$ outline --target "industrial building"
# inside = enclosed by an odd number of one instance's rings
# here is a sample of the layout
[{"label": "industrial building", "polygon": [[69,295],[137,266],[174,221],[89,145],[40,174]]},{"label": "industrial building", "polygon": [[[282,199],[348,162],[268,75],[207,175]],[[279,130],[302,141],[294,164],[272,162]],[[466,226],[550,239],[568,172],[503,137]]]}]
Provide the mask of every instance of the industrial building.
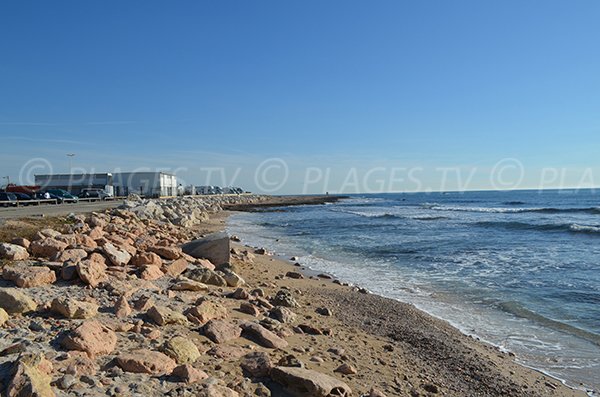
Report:
[{"label": "industrial building", "polygon": [[62,189],[70,192],[76,195],[80,193],[83,189],[95,188],[105,190],[108,194],[114,195],[113,186],[113,174],[109,173],[96,173],[94,174],[61,174],[35,175],[35,185],[39,186],[41,190],[58,189]]},{"label": "industrial building", "polygon": [[147,197],[155,197],[174,196],[178,195],[178,190],[177,177],[173,174],[162,172],[129,172],[127,173],[117,173],[113,174],[113,183],[116,196],[125,196],[132,193]]},{"label": "industrial building", "polygon": [[35,184],[41,187],[42,190],[47,189],[62,189],[70,192],[74,194],[79,194],[83,189],[92,188],[102,189],[114,196],[126,196],[131,193],[147,197],[155,197],[174,196],[180,194],[177,182],[177,177],[173,174],[158,171],[160,172],[138,172],[116,173],[76,174],[35,175]]}]

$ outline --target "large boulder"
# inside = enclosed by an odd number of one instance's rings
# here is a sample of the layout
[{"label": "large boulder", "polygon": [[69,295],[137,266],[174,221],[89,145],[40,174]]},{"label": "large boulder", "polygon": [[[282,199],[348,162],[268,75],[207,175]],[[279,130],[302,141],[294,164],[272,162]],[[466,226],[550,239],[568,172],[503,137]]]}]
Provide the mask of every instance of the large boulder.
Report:
[{"label": "large boulder", "polygon": [[6,397],[22,397],[26,396],[45,397],[55,397],[55,394],[51,387],[52,375],[51,377],[52,365],[42,354],[31,354],[29,353],[22,356],[14,363],[10,381],[6,390]]},{"label": "large boulder", "polygon": [[104,354],[110,354],[116,347],[117,337],[114,332],[96,320],[91,320],[85,322],[71,332],[62,341],[62,346],[68,350],[74,350],[86,352],[91,357]]},{"label": "large boulder", "polygon": [[15,264],[4,266],[2,274],[3,279],[11,281],[20,288],[31,288],[53,283],[57,280],[55,272],[45,266],[35,266],[27,262],[20,262]]},{"label": "large boulder", "polygon": [[97,253],[93,253],[89,258],[77,264],[76,270],[81,280],[85,283],[93,287],[95,287],[107,279],[106,269],[107,271],[106,259],[101,255]]},{"label": "large boulder", "polygon": [[11,314],[15,314],[31,312],[36,310],[37,304],[26,294],[15,288],[0,288],[0,308],[4,309],[7,313]]},{"label": "large boulder", "polygon": [[144,373],[158,376],[171,374],[177,365],[175,361],[163,353],[144,349],[139,349],[132,352],[119,355],[116,359],[117,364],[126,372],[139,373]]},{"label": "large boulder", "polygon": [[274,333],[265,328],[259,324],[253,323],[248,322],[241,325],[244,332],[244,335],[264,347],[269,348],[277,348],[282,349],[288,346],[288,342],[281,338]]},{"label": "large boulder", "polygon": [[30,252],[34,255],[40,257],[51,258],[56,255],[60,252],[64,250],[68,245],[66,242],[59,241],[54,238],[50,237],[46,237],[32,242],[29,248]]},{"label": "large boulder", "polygon": [[209,321],[213,319],[221,319],[225,318],[230,314],[227,308],[215,302],[205,300],[201,302],[198,305],[191,308],[186,312],[187,318],[194,323],[199,324],[204,324]]},{"label": "large boulder", "polygon": [[167,307],[155,305],[150,308],[146,314],[150,319],[158,325],[175,324],[187,324],[187,320],[186,316]]},{"label": "large boulder", "polygon": [[116,246],[111,243],[105,243],[102,249],[106,256],[114,266],[124,266],[128,264],[131,259],[132,255],[125,250],[116,247]]},{"label": "large boulder", "polygon": [[187,271],[185,274],[187,278],[206,284],[218,286],[228,286],[227,282],[221,275],[214,271],[207,268],[198,268]]},{"label": "large boulder", "polygon": [[295,367],[276,367],[271,370],[270,375],[273,380],[281,385],[290,393],[298,397],[347,397],[351,395],[351,390],[345,383],[325,374],[316,371]]},{"label": "large boulder", "polygon": [[220,232],[218,233],[214,233],[199,239],[197,239],[183,245],[182,248],[183,252],[195,258],[202,258],[210,260],[213,264],[218,265],[229,262],[230,258],[230,240],[228,236],[225,232]]},{"label": "large boulder", "polygon": [[25,260],[29,258],[29,254],[26,248],[22,246],[14,244],[4,243],[0,243],[0,259],[15,260]]},{"label": "large boulder", "polygon": [[163,352],[175,360],[179,364],[194,363],[201,355],[196,345],[188,338],[177,336],[166,341],[162,349]]},{"label": "large boulder", "polygon": [[51,304],[51,311],[70,319],[88,319],[97,315],[99,306],[95,303],[79,301],[68,297],[60,297],[54,299]]},{"label": "large boulder", "polygon": [[206,324],[204,325],[203,330],[204,334],[215,343],[223,343],[241,336],[241,328],[236,324],[227,321],[219,320],[211,320]]}]

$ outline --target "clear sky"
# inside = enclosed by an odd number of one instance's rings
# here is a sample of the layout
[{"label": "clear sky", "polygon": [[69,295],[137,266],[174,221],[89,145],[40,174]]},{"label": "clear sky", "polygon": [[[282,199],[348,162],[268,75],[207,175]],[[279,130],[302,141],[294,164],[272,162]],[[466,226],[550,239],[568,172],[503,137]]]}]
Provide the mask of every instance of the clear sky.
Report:
[{"label": "clear sky", "polygon": [[600,185],[600,2],[596,0],[558,1],[329,1],[54,1],[2,1],[0,12],[0,175],[26,183],[33,173],[64,172],[70,167],[66,153],[74,153],[72,168],[92,172],[142,169],[161,169],[175,171],[185,183],[236,184],[250,189],[284,193],[395,190],[437,190]]}]

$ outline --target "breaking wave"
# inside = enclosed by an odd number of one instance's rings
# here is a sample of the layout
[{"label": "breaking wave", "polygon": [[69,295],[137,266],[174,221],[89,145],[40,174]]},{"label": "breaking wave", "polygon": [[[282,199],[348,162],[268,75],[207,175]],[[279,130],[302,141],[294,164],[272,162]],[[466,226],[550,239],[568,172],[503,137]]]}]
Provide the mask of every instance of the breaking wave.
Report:
[{"label": "breaking wave", "polygon": [[580,233],[592,234],[596,234],[600,233],[600,226],[583,225],[575,224],[537,224],[521,222],[506,222],[484,221],[475,223],[476,226],[491,228],[501,228],[513,230],[526,230],[549,231]]},{"label": "breaking wave", "polygon": [[494,207],[468,207],[448,206],[426,203],[421,205],[424,208],[437,211],[466,212],[491,213],[543,213],[548,214],[571,213],[600,214],[600,207],[574,208],[555,208],[551,207],[527,208],[516,208]]}]

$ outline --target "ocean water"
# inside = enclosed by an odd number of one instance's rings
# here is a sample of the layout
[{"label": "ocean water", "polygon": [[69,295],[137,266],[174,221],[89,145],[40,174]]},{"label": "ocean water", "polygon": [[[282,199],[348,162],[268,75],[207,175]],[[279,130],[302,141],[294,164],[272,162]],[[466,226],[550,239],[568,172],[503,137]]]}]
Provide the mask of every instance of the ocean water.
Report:
[{"label": "ocean water", "polygon": [[600,192],[580,190],[576,191],[531,191],[354,195],[337,203],[319,206],[288,207],[281,211],[236,214],[229,219],[228,232],[240,236],[243,242],[256,246],[266,246],[281,255],[300,257],[301,263],[315,270],[328,272],[343,280],[362,286],[375,293],[410,303],[431,314],[446,320],[463,331],[515,353],[519,362],[547,373],[573,386],[600,389]]}]

